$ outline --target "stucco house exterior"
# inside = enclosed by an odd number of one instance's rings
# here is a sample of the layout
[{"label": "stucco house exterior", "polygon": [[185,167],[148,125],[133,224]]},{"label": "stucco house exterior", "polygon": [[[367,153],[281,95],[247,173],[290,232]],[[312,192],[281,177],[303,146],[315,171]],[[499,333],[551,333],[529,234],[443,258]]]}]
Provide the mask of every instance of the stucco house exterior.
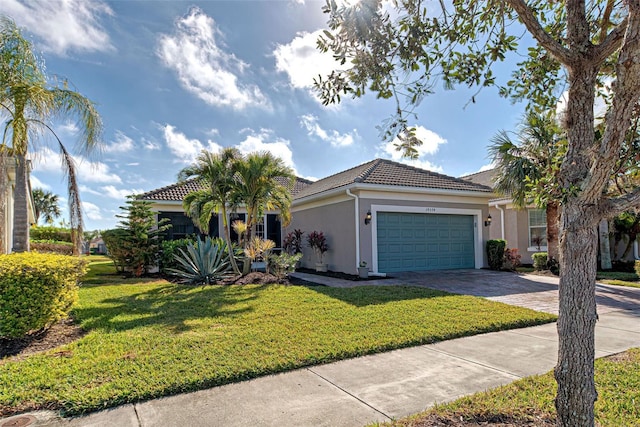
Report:
[{"label": "stucco house exterior", "polygon": [[[525,264],[531,264],[533,253],[547,251],[546,231],[547,233],[546,214],[545,209],[540,209],[534,206],[529,206],[524,209],[518,209],[514,205],[510,197],[500,197],[489,199],[489,213],[492,219],[489,229],[489,239],[506,239],[508,248],[516,248],[521,256],[521,262]],[[492,169],[461,177],[462,179],[479,184],[492,187],[496,171]]]},{"label": "stucco house exterior", "polygon": [[[322,231],[327,238],[330,248],[323,258],[330,270],[355,273],[361,261],[365,261],[373,274],[441,269],[479,268],[486,267],[485,242],[489,237],[489,227],[484,225],[489,212],[489,200],[494,196],[491,187],[382,159],[377,159],[314,182],[298,178],[292,191],[291,223],[284,229],[279,222],[277,212],[267,212],[257,230],[258,235],[275,241],[278,248],[287,232],[300,228],[306,235],[313,231]],[[182,199],[187,193],[198,188],[196,181],[187,181],[144,193],[138,198],[151,201],[159,219],[169,218],[173,225],[168,238],[179,238],[197,231],[190,219],[183,214]],[[304,247],[303,266],[312,268],[317,260],[311,248]],[[217,235],[222,226],[220,217],[212,220],[210,235]],[[243,213],[240,209],[236,214],[242,218]]]},{"label": "stucco house exterior", "polygon": [[[484,243],[489,237],[489,231],[484,222],[488,214],[488,202],[493,196],[492,189],[486,186],[383,159],[377,159],[315,182],[297,193],[292,204],[292,220],[287,230],[300,229],[307,233],[316,230],[326,234],[330,250],[323,256],[330,270],[355,273],[361,261],[365,261],[373,274],[444,269],[479,268],[486,266]],[[307,247],[304,252],[303,265],[310,267],[316,263],[315,254]]]},{"label": "stucco house exterior", "polygon": [[[4,206],[0,206],[0,210],[4,208],[4,215],[1,215],[5,217],[1,226],[0,254],[11,253],[13,246],[14,203],[14,196],[16,172],[15,160],[11,157],[7,157],[6,166],[0,173],[4,174],[3,179],[7,179],[4,194],[0,194],[2,198]],[[32,224],[35,222],[35,215],[33,199],[31,193],[31,187],[29,183],[27,197],[29,205],[28,209],[29,217],[29,223]]]}]

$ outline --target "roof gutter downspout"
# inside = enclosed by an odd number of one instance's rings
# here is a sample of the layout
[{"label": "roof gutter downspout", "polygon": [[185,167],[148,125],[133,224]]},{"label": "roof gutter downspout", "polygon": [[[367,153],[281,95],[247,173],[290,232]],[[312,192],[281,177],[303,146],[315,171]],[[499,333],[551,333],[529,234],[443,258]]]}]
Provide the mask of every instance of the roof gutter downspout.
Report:
[{"label": "roof gutter downspout", "polygon": [[501,239],[504,240],[505,238],[505,225],[504,227],[505,222],[504,221],[505,217],[505,213],[503,208],[496,204],[495,207],[500,211],[501,223]]},{"label": "roof gutter downspout", "polygon": [[355,229],[356,235],[355,234],[356,253],[356,266],[355,264],[356,271],[359,266],[360,260],[360,233],[359,210],[359,197],[351,192],[349,188],[346,189],[346,195],[355,199]]}]

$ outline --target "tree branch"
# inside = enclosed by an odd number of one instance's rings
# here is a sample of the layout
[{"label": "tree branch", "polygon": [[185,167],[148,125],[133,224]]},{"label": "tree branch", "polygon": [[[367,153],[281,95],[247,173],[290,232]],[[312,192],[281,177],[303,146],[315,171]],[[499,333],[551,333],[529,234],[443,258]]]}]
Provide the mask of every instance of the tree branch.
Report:
[{"label": "tree branch", "polygon": [[601,218],[611,218],[621,213],[629,210],[633,208],[637,208],[640,204],[640,188],[638,188],[632,192],[623,195],[615,198],[605,199],[601,205]]},{"label": "tree branch", "polygon": [[572,53],[547,33],[541,25],[531,9],[524,0],[505,0],[516,12],[523,23],[532,36],[537,40],[539,44],[545,48],[549,52],[561,63],[566,64],[572,62]]},{"label": "tree branch", "polygon": [[604,61],[617,50],[619,49],[623,42],[628,23],[628,17],[625,17],[623,21],[607,35],[601,43],[594,48],[592,55],[593,59],[599,64]]}]

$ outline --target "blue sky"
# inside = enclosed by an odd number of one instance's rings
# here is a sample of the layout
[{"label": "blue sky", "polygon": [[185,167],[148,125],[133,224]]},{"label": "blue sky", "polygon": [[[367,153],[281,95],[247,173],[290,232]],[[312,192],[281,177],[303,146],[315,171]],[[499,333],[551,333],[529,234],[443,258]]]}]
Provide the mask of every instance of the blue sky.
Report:
[{"label": "blue sky", "polygon": [[[58,0],[31,1],[1,0],[0,13],[12,17],[32,41],[45,62],[48,75],[68,79],[72,87],[96,103],[104,121],[104,150],[90,159],[77,155],[86,229],[104,229],[114,227],[127,194],[147,191],[176,182],[176,174],[193,160],[202,148],[213,150],[234,145],[242,151],[269,150],[281,157],[301,177],[321,178],[381,156],[454,176],[476,172],[490,164],[485,151],[491,137],[502,129],[515,129],[525,107],[498,97],[496,89],[483,90],[474,104],[467,104],[474,92],[463,88],[452,91],[441,89],[424,101],[414,122],[424,142],[418,162],[402,160],[389,143],[382,142],[376,127],[394,111],[394,104],[367,96],[358,100],[345,99],[340,106],[323,107],[312,91],[312,78],[337,66],[329,55],[322,55],[314,49],[318,33],[326,26],[326,17],[321,13],[322,1],[114,1]],[[57,154],[42,143],[35,150],[32,185],[46,188],[66,200],[66,189]],[[69,148],[77,141],[74,122],[58,122],[55,130]]]}]

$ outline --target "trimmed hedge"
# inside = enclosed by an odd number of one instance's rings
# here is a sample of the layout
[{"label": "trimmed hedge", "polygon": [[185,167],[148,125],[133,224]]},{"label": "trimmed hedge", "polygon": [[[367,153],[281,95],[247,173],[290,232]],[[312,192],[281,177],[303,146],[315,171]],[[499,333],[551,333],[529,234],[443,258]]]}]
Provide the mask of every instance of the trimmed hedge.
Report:
[{"label": "trimmed hedge", "polygon": [[640,276],[640,261],[635,261],[634,264],[634,270],[636,274]]},{"label": "trimmed hedge", "polygon": [[0,255],[0,338],[18,338],[32,332],[46,328],[68,315],[77,298],[78,281],[86,272],[86,261],[77,257],[54,254],[43,254],[34,252]]},{"label": "trimmed hedge", "polygon": [[62,228],[49,226],[34,226],[30,228],[30,240],[36,241],[40,240],[57,241],[68,242],[72,243],[71,233],[70,229],[66,228]]},{"label": "trimmed hedge", "polygon": [[48,241],[36,242],[30,241],[30,248],[31,250],[43,253],[55,253],[63,255],[73,255],[73,244],[68,242],[62,242]]},{"label": "trimmed hedge", "polygon": [[493,240],[488,240],[486,243],[486,248],[488,259],[488,264],[490,269],[495,270],[499,270],[502,268],[504,260],[506,244],[506,240],[500,239]]},{"label": "trimmed hedge", "polygon": [[548,255],[547,252],[537,252],[539,253],[534,253],[532,256],[533,262],[533,266],[536,271],[540,271],[548,269],[547,268]]}]

